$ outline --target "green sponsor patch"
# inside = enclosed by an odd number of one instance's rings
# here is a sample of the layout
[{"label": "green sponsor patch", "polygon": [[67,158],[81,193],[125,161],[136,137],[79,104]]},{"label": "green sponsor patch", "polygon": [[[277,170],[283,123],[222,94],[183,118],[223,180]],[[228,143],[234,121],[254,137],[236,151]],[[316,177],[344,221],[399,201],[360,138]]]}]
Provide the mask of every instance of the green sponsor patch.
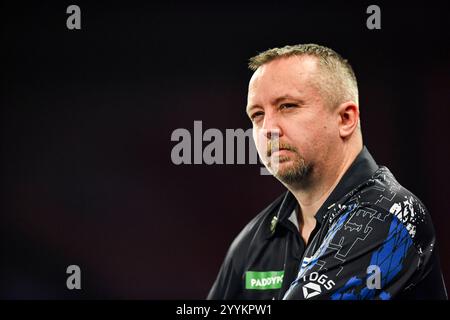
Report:
[{"label": "green sponsor patch", "polygon": [[245,277],[246,285],[246,289],[258,290],[279,289],[281,288],[284,274],[284,271],[266,271],[262,272],[252,271],[247,271]]}]

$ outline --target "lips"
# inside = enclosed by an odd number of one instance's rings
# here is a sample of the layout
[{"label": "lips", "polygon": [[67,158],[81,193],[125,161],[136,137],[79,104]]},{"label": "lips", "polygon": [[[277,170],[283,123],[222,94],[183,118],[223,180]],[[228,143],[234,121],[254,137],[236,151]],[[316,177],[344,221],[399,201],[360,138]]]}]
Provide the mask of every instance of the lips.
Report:
[{"label": "lips", "polygon": [[272,154],[272,155],[275,154],[279,153],[283,153],[292,152],[288,149],[279,149],[281,150],[274,151]]},{"label": "lips", "polygon": [[282,148],[278,150],[272,152],[272,150],[268,150],[268,156],[270,157],[276,154],[284,154],[292,151],[286,148]]}]

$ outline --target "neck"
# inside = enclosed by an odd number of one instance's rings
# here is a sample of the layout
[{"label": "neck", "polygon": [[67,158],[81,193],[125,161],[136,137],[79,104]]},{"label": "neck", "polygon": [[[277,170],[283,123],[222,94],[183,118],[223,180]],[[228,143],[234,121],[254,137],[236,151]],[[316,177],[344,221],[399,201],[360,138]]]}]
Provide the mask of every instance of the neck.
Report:
[{"label": "neck", "polygon": [[312,172],[311,181],[310,183],[300,186],[286,186],[296,198],[299,204],[300,212],[300,220],[306,225],[315,225],[315,216],[317,212],[335,188],[345,173],[357,156],[360,150],[347,150],[342,153],[341,161],[337,161],[340,165],[336,166],[336,161],[333,161],[331,165],[325,166],[320,173]]}]

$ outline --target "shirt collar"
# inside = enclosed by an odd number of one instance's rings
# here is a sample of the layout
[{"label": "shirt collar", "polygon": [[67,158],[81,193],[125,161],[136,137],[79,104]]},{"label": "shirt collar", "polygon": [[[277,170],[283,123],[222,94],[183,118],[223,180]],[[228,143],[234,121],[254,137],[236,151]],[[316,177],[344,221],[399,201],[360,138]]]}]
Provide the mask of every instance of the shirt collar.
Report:
[{"label": "shirt collar", "polygon": [[[365,146],[363,148],[343,176],[328,198],[325,201],[317,212],[315,217],[317,222],[321,224],[326,213],[333,205],[351,191],[361,184],[368,180],[379,167]],[[270,231],[269,236],[273,235],[276,227],[280,224],[286,225],[287,221],[298,205],[297,201],[293,194],[289,191],[287,191],[276,215],[272,216],[271,217],[270,227],[267,229]]]}]

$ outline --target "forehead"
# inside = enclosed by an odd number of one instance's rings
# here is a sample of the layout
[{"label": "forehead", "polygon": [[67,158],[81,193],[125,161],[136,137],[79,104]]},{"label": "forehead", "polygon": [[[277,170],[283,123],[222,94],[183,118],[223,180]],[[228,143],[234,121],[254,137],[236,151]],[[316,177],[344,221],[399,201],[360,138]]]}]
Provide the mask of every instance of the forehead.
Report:
[{"label": "forehead", "polygon": [[307,56],[293,56],[278,58],[270,62],[259,67],[254,73],[250,81],[249,86],[248,98],[251,100],[261,97],[262,98],[270,96],[283,95],[290,93],[294,94],[305,92],[311,89],[311,80],[318,71],[317,60],[315,57]]}]

